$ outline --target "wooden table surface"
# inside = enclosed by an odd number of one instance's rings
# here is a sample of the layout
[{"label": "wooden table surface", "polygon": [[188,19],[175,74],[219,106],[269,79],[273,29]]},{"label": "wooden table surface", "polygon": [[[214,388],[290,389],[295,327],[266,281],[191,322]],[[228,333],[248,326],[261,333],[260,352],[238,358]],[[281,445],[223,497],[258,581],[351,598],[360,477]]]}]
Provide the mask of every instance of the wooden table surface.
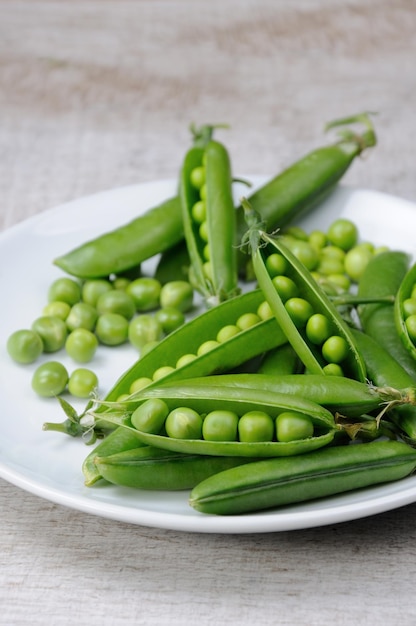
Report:
[{"label": "wooden table surface", "polygon": [[[378,147],[350,169],[344,183],[394,194],[415,201],[416,9],[413,0],[258,0],[152,0],[85,0],[0,0],[0,228],[4,229],[63,202],[110,188],[175,176],[189,139],[188,123],[230,123],[230,130],[220,132],[232,155],[234,172],[272,175],[324,141],[323,125],[330,120],[365,110],[377,112]],[[185,624],[338,625],[384,624],[408,626],[416,624],[415,579],[416,503],[366,519],[319,528],[278,533],[231,535],[185,533],[112,521],[57,505],[0,480],[0,623],[8,626],[77,624],[127,626],[132,624],[177,626]],[[10,293],[5,306],[14,306]]]}]

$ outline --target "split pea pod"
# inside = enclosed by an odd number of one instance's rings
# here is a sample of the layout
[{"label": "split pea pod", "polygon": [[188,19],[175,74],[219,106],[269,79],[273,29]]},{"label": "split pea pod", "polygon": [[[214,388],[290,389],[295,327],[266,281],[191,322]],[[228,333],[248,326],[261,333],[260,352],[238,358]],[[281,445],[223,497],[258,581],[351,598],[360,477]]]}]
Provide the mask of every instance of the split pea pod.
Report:
[{"label": "split pea pod", "polygon": [[[161,380],[182,380],[189,377],[202,376],[231,370],[253,357],[287,342],[286,337],[273,317],[261,312],[265,301],[261,290],[252,290],[205,311],[168,335],[153,348],[134,363],[118,380],[105,398],[106,403],[117,402],[121,396],[134,394],[131,389],[133,384],[140,382],[145,386],[156,384]],[[106,411],[104,404],[100,410]]]},{"label": "split pea pod", "polygon": [[241,374],[223,374],[189,379],[176,383],[167,383],[154,390],[150,389],[144,394],[148,397],[162,393],[162,389],[169,391],[175,386],[176,392],[186,396],[190,395],[195,396],[208,385],[218,387],[227,388],[230,398],[241,394],[247,389],[284,394],[297,398],[303,398],[316,403],[326,408],[333,414],[338,413],[345,417],[357,418],[363,415],[383,410],[390,403],[395,406],[410,405],[416,403],[416,390],[409,379],[398,381],[407,384],[405,388],[394,389],[391,385],[379,387],[369,383],[338,376],[292,374],[280,375],[257,373],[243,373]]},{"label": "split pea pod", "polygon": [[95,456],[94,461],[97,471],[106,481],[116,485],[139,489],[173,491],[191,489],[203,480],[219,472],[251,461],[251,459],[244,457],[205,456],[180,453],[161,449],[150,446],[143,446],[139,448],[124,451],[107,456]]},{"label": "split pea pod", "polygon": [[[228,151],[222,143],[209,139],[203,147],[195,146],[190,149],[185,156],[180,179],[180,193],[184,234],[190,261],[190,271],[189,278],[193,285],[204,297],[208,305],[214,305],[239,293],[237,265],[237,254],[235,245],[236,219],[232,189],[232,180],[231,167]],[[206,135],[210,138],[209,126]]]},{"label": "split pea pod", "polygon": [[228,515],[241,514],[280,507],[334,495],[403,479],[413,473],[416,467],[416,450],[404,443],[395,441],[377,441],[370,443],[327,448],[295,458],[261,460],[248,465],[225,470],[199,483],[190,493],[189,504],[195,509],[205,514]]},{"label": "split pea pod", "polygon": [[416,364],[416,271],[416,266],[414,263],[406,273],[399,287],[395,301],[394,308],[394,315],[396,330],[405,348]]},{"label": "split pea pod", "polygon": [[[329,374],[333,372],[363,381],[366,377],[365,365],[357,348],[348,326],[336,308],[308,270],[285,245],[279,237],[271,237],[262,230],[262,224],[256,223],[256,217],[250,204],[244,202],[247,214],[247,219],[250,229],[248,234],[252,257],[253,267],[259,285],[279,325],[308,372],[312,374]],[[280,255],[284,263],[285,268],[281,275],[272,278],[268,270],[263,244],[267,244]]]},{"label": "split pea pod", "polygon": [[[205,385],[199,385],[197,389],[187,389],[177,386],[150,388],[141,394],[141,402],[131,415],[131,428],[136,428],[142,443],[159,448],[183,453],[218,456],[262,457],[298,455],[328,445],[334,438],[337,428],[332,413],[314,402],[280,393],[256,389],[230,388],[212,385],[208,379]],[[296,428],[308,427],[300,435]],[[291,434],[288,429],[291,425],[295,427]],[[126,421],[122,428],[130,428]]]},{"label": "split pea pod", "polygon": [[[394,299],[391,303],[383,302],[359,305],[357,309],[361,326],[365,333],[377,341],[390,355],[394,357],[409,374],[416,380],[416,362],[409,353],[403,343],[396,326]],[[409,255],[400,251],[386,251],[372,257],[362,275],[358,285],[358,298],[380,298],[386,296],[396,296],[409,268]]]}]

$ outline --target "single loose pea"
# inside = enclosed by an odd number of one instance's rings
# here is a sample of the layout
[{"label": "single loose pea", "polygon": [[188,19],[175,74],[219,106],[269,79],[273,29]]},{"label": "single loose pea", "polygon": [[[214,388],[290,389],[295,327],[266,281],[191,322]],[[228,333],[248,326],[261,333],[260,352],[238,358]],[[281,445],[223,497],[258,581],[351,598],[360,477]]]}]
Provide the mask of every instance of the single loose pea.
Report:
[{"label": "single loose pea", "polygon": [[89,369],[83,368],[77,368],[70,374],[68,382],[68,392],[75,397],[84,398],[89,398],[98,387],[98,378],[96,374]]},{"label": "single loose pea", "polygon": [[113,289],[113,287],[109,280],[101,279],[89,279],[84,282],[82,289],[82,300],[90,305],[95,306],[99,297],[104,293]]},{"label": "single loose pea", "polygon": [[207,414],[204,419],[202,427],[202,435],[203,439],[211,441],[236,441],[238,434],[238,427],[239,417],[235,412],[224,410],[214,410]]},{"label": "single loose pea", "polygon": [[94,329],[98,316],[97,310],[90,304],[83,302],[78,302],[72,306],[70,311],[66,319],[66,325],[71,332],[77,328],[84,328],[91,331]]},{"label": "single loose pea", "polygon": [[183,312],[177,308],[173,306],[166,306],[159,309],[155,314],[155,318],[160,325],[162,329],[165,334],[169,334],[181,326],[185,323],[185,316]]},{"label": "single loose pea", "polygon": [[344,271],[344,261],[337,258],[329,256],[328,257],[322,256],[316,268],[317,273],[326,276],[336,274],[342,274]]},{"label": "single loose pea", "polygon": [[301,328],[305,327],[308,320],[313,314],[313,308],[311,304],[306,300],[302,298],[297,297],[293,297],[285,302],[285,307],[287,311],[293,322],[297,328]]},{"label": "single loose pea", "polygon": [[204,342],[198,347],[197,354],[199,356],[203,355],[216,348],[219,344],[219,342],[215,340],[209,340]]},{"label": "single loose pea", "polygon": [[350,290],[351,284],[351,280],[346,274],[342,273],[337,273],[333,274],[328,274],[327,279],[330,283],[341,289],[342,291],[347,292]]},{"label": "single loose pea", "polygon": [[318,263],[319,259],[319,255],[316,249],[307,242],[300,240],[295,240],[289,244],[289,248],[294,255],[307,269],[311,270],[315,269]]},{"label": "single loose pea", "polygon": [[263,442],[272,441],[275,429],[274,422],[270,415],[260,410],[254,410],[246,413],[239,418],[238,429],[239,440],[242,442]]},{"label": "single loose pea", "polygon": [[203,422],[202,416],[190,407],[178,407],[169,412],[165,422],[165,429],[168,436],[177,439],[201,439]]},{"label": "single loose pea", "polygon": [[99,316],[96,325],[95,332],[100,343],[111,346],[121,345],[127,341],[128,337],[129,321],[123,316],[116,313],[105,313]]},{"label": "single loose pea", "polygon": [[98,345],[98,340],[95,334],[91,331],[82,328],[78,328],[71,332],[68,336],[65,343],[65,349],[68,355],[75,361],[79,363],[87,363],[91,361],[95,355]]},{"label": "single loose pea", "polygon": [[284,275],[278,275],[273,278],[272,281],[273,284],[282,301],[285,302],[289,299],[298,296],[299,290],[295,282],[290,278]]},{"label": "single loose pea", "polygon": [[344,263],[344,267],[347,274],[351,279],[357,282],[360,278],[369,262],[373,256],[373,252],[368,247],[361,245],[352,248],[347,252]]},{"label": "single loose pea", "polygon": [[326,236],[323,232],[318,230],[314,230],[309,234],[309,238],[308,240],[311,246],[312,246],[319,251],[323,249],[326,245],[327,244],[327,240]]},{"label": "single loose pea", "polygon": [[316,345],[320,345],[324,343],[324,341],[330,337],[332,331],[330,322],[328,318],[324,315],[320,313],[315,313],[308,319],[305,330],[307,338],[312,343]]},{"label": "single loose pea", "polygon": [[101,294],[98,299],[96,305],[96,309],[99,315],[106,313],[116,313],[123,316],[128,320],[132,319],[136,311],[136,306],[133,297],[125,291],[116,289],[112,289]]},{"label": "single loose pea", "polygon": [[156,317],[150,314],[142,314],[133,318],[130,322],[128,328],[128,338],[131,344],[140,351],[147,343],[156,341],[157,343],[163,336],[162,326]]},{"label": "single loose pea", "polygon": [[38,333],[30,329],[21,329],[12,333],[7,340],[7,350],[10,357],[16,362],[22,364],[29,364],[34,362],[43,353],[43,343],[41,338]]},{"label": "single loose pea", "polygon": [[308,235],[304,229],[298,226],[291,226],[286,228],[285,233],[285,234],[290,236],[296,239],[304,241],[308,241]]},{"label": "single loose pea", "polygon": [[136,408],[131,417],[131,422],[134,428],[141,431],[149,433],[158,434],[162,428],[169,413],[169,409],[166,403],[161,398],[154,398],[147,400]]},{"label": "single loose pea", "polygon": [[50,397],[57,396],[65,390],[69,378],[68,373],[64,365],[56,361],[49,361],[39,366],[35,371],[32,378],[32,389],[39,395],[43,397]]},{"label": "single loose pea", "polygon": [[287,442],[305,439],[313,436],[314,430],[313,422],[309,416],[295,411],[283,411],[276,419],[276,437],[278,441]]},{"label": "single loose pea", "polygon": [[349,347],[348,343],[345,338],[337,335],[333,335],[324,342],[322,346],[322,354],[325,359],[328,363],[334,363],[339,364],[343,362],[347,357],[349,353]]},{"label": "single loose pea", "polygon": [[53,301],[44,306],[42,313],[44,316],[48,316],[57,317],[65,321],[67,318],[71,309],[71,307],[68,303],[60,301]]},{"label": "single loose pea", "polygon": [[157,279],[149,277],[141,277],[134,280],[127,286],[126,291],[133,299],[137,311],[148,311],[159,307],[160,299],[160,294],[162,286],[160,282]]},{"label": "single loose pea", "polygon": [[43,344],[43,351],[47,353],[55,352],[63,348],[68,333],[66,323],[60,318],[53,316],[42,316],[33,321],[32,328],[40,337]]},{"label": "single loose pea", "polygon": [[170,281],[166,283],[161,287],[160,296],[160,305],[162,308],[173,307],[184,313],[188,312],[192,309],[193,303],[194,291],[192,286],[189,282],[181,280],[174,281]]},{"label": "single loose pea", "polygon": [[118,277],[116,277],[112,283],[113,288],[117,290],[120,290],[125,291],[127,287],[130,283],[132,279],[122,276]]},{"label": "single loose pea", "polygon": [[216,340],[220,343],[222,343],[230,339],[234,336],[240,332],[240,330],[237,325],[227,325],[220,329],[220,330],[217,335]]},{"label": "single loose pea", "polygon": [[255,313],[245,313],[238,318],[236,322],[236,326],[242,330],[246,330],[259,323],[261,319],[259,315]]},{"label": "single loose pea", "polygon": [[327,238],[332,244],[346,251],[351,249],[357,244],[358,236],[358,230],[356,225],[350,220],[343,218],[339,218],[331,224],[327,232]]},{"label": "single loose pea", "polygon": [[48,292],[48,302],[57,301],[62,301],[67,303],[71,306],[81,300],[81,285],[75,280],[67,277],[63,277],[55,280],[50,286]]}]

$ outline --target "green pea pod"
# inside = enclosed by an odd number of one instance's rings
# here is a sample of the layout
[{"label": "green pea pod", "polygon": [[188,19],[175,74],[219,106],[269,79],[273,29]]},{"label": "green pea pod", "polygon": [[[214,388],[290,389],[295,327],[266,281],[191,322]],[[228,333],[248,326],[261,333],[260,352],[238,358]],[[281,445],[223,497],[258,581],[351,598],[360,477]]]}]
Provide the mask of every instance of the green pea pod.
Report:
[{"label": "green pea pod", "polygon": [[116,485],[139,489],[173,491],[191,489],[201,481],[218,472],[250,462],[249,458],[192,455],[169,451],[149,446],[145,446],[138,448],[124,451],[107,456],[96,456],[94,460],[98,473],[107,481]]},{"label": "green pea pod", "polygon": [[[151,350],[134,363],[118,380],[105,398],[105,402],[116,402],[120,396],[130,393],[131,384],[139,378],[153,379],[154,373],[164,365],[171,368],[162,380],[180,380],[190,377],[201,376],[231,370],[251,358],[266,351],[271,348],[287,342],[286,338],[273,318],[266,319],[240,332],[222,343],[215,342],[211,350],[197,357],[197,352],[201,345],[210,340],[215,341],[219,331],[226,325],[233,325],[242,314],[255,312],[264,300],[261,290],[254,290],[240,295],[204,312],[168,335]],[[176,366],[180,357],[187,354],[195,356],[193,360],[180,367]],[[106,410],[104,404],[101,410]]]},{"label": "green pea pod", "polygon": [[[325,362],[320,349],[309,340],[305,331],[306,319],[303,328],[295,323],[288,312],[285,304],[274,285],[266,267],[264,250],[262,245],[263,241],[285,258],[289,267],[286,275],[292,279],[298,290],[301,298],[311,305],[313,313],[320,313],[327,319],[331,329],[331,336],[341,337],[349,348],[342,364],[348,377],[355,378],[362,381],[366,379],[365,365],[360,355],[348,326],[341,316],[336,308],[306,268],[283,243],[279,238],[269,236],[262,230],[252,225],[249,234],[252,253],[253,268],[259,284],[281,328],[300,359],[310,374],[325,374]],[[252,209],[247,202],[246,207],[249,225],[253,218]]]},{"label": "green pea pod", "polygon": [[300,458],[274,459],[263,460],[221,472],[199,483],[190,493],[189,504],[195,509],[206,514],[228,515],[241,514],[280,507],[334,495],[402,479],[413,473],[416,467],[416,450],[404,443],[393,441],[378,441],[369,443],[328,448],[304,455]]},{"label": "green pea pod", "polygon": [[89,241],[61,256],[54,260],[54,264],[69,274],[85,279],[92,278],[107,277],[113,273],[118,274],[137,266],[143,261],[171,247],[178,242],[183,239],[183,230],[180,201],[178,197],[172,197],[158,205],[126,224]]},{"label": "green pea pod", "polygon": [[411,336],[410,336],[406,320],[408,316],[405,310],[406,302],[407,301],[412,299],[412,291],[416,283],[416,264],[414,264],[406,273],[397,292],[397,296],[395,300],[394,311],[395,326],[398,334],[405,348],[416,364],[416,347],[415,342]]},{"label": "green pea pod", "polygon": [[284,375],[299,373],[301,369],[301,363],[296,353],[291,345],[288,343],[267,352],[264,356],[257,370],[259,374],[273,375],[273,378],[280,377]]},{"label": "green pea pod", "polygon": [[403,388],[396,389],[389,385],[378,387],[372,384],[344,377],[319,375],[290,374],[282,375],[255,373],[242,374],[226,374],[187,379],[178,383],[166,383],[155,389],[150,389],[144,392],[147,397],[171,391],[174,386],[178,394],[196,396],[209,385],[227,388],[231,398],[234,394],[239,395],[248,389],[290,395],[295,398],[303,398],[316,403],[326,408],[333,414],[340,414],[345,417],[354,418],[377,411],[385,411],[389,403],[393,407],[416,404],[416,391],[408,378],[399,382],[405,383]]},{"label": "green pea pod", "polygon": [[135,449],[145,444],[142,444],[134,431],[119,427],[116,427],[114,431],[109,433],[86,457],[82,465],[82,470],[86,486],[91,486],[103,477],[95,463],[96,456],[107,456],[131,449]]},{"label": "green pea pod", "polygon": [[[190,278],[195,288],[202,294],[209,305],[214,305],[236,295],[239,291],[238,285],[237,256],[235,244],[235,231],[236,217],[232,192],[232,179],[229,155],[225,147],[217,141],[211,140],[203,147],[192,147],[185,156],[180,179],[180,192],[184,233],[191,264]],[[195,218],[195,207],[197,203],[202,204],[204,208],[202,217]],[[201,179],[198,185],[193,184],[192,177],[195,172],[201,172]],[[201,228],[205,232],[201,237]]]},{"label": "green pea pod", "polygon": [[[365,361],[369,380],[375,385],[379,387],[390,387],[394,389],[410,389],[414,388],[416,380],[381,344],[378,340],[358,330],[352,330],[356,343]],[[401,406],[399,405],[389,412],[388,416],[390,420],[398,426],[401,430],[412,442],[416,442],[416,407],[411,403]]]},{"label": "green pea pod", "polygon": [[[332,145],[321,147],[308,154],[273,178],[248,197],[250,204],[264,222],[264,229],[270,232],[277,226],[281,228],[317,206],[334,188],[353,162],[363,151],[376,145],[376,137],[372,123],[368,114],[364,113],[331,122],[327,125],[327,129],[342,127],[346,125],[353,125],[357,123],[363,125],[365,130],[360,134],[356,133],[351,129],[342,129],[340,139]],[[246,231],[244,209],[241,204],[237,210],[237,243],[240,243]]]},{"label": "green pea pod", "polygon": [[[357,310],[362,328],[365,333],[377,341],[389,354],[393,356],[412,377],[416,380],[416,362],[403,344],[401,336],[397,330],[395,316],[395,303],[381,303],[360,305]],[[358,288],[358,297],[377,298],[390,295],[397,296],[399,307],[402,296],[397,294],[409,268],[409,255],[399,251],[386,251],[374,256],[367,265],[359,281]]]},{"label": "green pea pod", "polygon": [[[220,456],[259,457],[284,456],[298,455],[328,445],[333,439],[337,430],[333,415],[326,409],[311,401],[289,395],[254,389],[230,388],[219,386],[215,387],[207,380],[205,387],[201,385],[195,390],[183,390],[180,386],[168,388],[163,386],[150,388],[142,393],[142,401],[157,398],[162,399],[170,411],[179,407],[187,407],[200,414],[204,414],[217,410],[231,411],[240,416],[252,411],[263,411],[274,420],[283,412],[290,411],[309,416],[314,426],[313,436],[291,441],[216,441],[201,439],[182,439],[154,433],[151,424],[146,426],[146,432],[137,430],[138,435],[142,442],[148,445],[163,449],[189,454]],[[122,427],[130,428],[126,422]]]}]

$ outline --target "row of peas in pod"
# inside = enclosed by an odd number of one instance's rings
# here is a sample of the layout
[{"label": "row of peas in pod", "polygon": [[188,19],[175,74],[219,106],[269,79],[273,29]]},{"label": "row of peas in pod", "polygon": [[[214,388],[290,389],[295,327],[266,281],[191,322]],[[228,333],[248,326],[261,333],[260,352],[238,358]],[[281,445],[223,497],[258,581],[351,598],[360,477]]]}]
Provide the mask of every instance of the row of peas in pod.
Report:
[{"label": "row of peas in pod", "polygon": [[[187,281],[172,281],[162,284],[157,278],[140,276],[136,278],[118,277],[112,279],[90,279],[83,281],[67,277],[60,277],[50,285],[47,295],[47,301],[39,317],[35,318],[30,327],[16,330],[8,337],[7,350],[13,361],[24,365],[33,363],[43,354],[51,355],[64,351],[75,363],[84,365],[93,361],[99,345],[114,347],[130,342],[141,354],[185,322],[185,314],[193,308],[194,291]],[[41,396],[50,397],[58,395],[66,389],[73,395],[86,398],[98,387],[98,379],[95,373],[86,367],[79,367],[70,374],[61,362],[52,360],[43,363],[37,368],[32,377],[32,388]]]}]

